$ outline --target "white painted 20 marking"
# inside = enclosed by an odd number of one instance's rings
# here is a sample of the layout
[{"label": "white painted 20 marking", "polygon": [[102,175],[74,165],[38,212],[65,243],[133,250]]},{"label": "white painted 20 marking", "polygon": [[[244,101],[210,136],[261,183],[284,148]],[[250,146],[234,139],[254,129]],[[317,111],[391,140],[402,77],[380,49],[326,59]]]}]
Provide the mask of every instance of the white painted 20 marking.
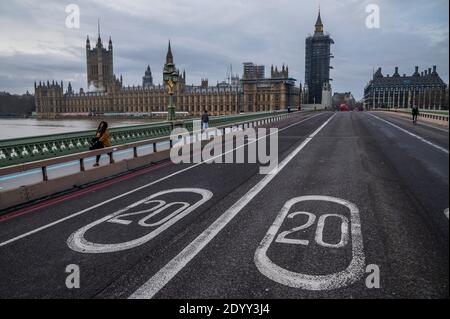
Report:
[{"label": "white painted 20 marking", "polygon": [[[67,243],[72,250],[83,253],[108,253],[121,251],[137,247],[151,240],[209,200],[214,194],[208,190],[193,188],[181,188],[179,189],[173,189],[159,192],[132,204],[125,208],[104,217],[82,228],[75,232],[68,238]],[[90,242],[85,238],[86,232],[99,225],[105,223],[112,223],[126,226],[130,225],[134,222],[125,218],[137,215],[146,215],[136,223],[140,226],[153,229],[149,233],[141,237],[126,242],[110,244],[102,244]],[[193,193],[201,196],[201,199],[193,204],[186,202],[174,202],[168,203],[161,199],[156,198],[168,194],[175,194],[177,193]],[[173,212],[157,221],[147,222],[170,208],[176,208]],[[126,213],[130,210],[137,208],[142,205],[147,208],[136,212]]]},{"label": "white painted 20 marking", "polygon": [[[341,288],[352,284],[361,279],[365,272],[365,262],[359,212],[357,206],[343,199],[326,196],[304,196],[291,199],[282,208],[277,217],[257,249],[255,253],[254,261],[259,271],[271,280],[290,287],[311,290],[328,290]],[[283,268],[273,262],[267,255],[268,250],[274,241],[278,243],[296,245],[308,246],[311,242],[306,239],[299,239],[287,238],[292,234],[308,228],[314,225],[317,219],[315,214],[308,212],[294,212],[289,214],[290,209],[297,203],[309,201],[321,201],[339,204],[347,208],[350,213],[350,220],[345,216],[338,214],[324,214],[319,217],[315,234],[315,241],[319,246],[336,249],[344,247],[348,245],[351,238],[352,252],[352,258],[347,268],[339,272],[326,275],[313,275],[294,272]],[[341,235],[338,243],[325,243],[323,234],[326,222],[329,217],[338,218],[341,222]],[[282,232],[276,236],[286,218],[291,219],[299,215],[305,215],[309,218],[304,224],[287,231]]]},{"label": "white painted 20 marking", "polygon": [[[337,214],[326,214],[320,216],[319,219],[315,236],[315,240],[317,244],[324,247],[333,248],[340,248],[344,247],[348,244],[349,234],[349,224],[348,220],[345,216]],[[275,241],[278,243],[290,244],[309,245],[309,240],[293,239],[287,237],[287,236],[300,231],[306,229],[314,225],[316,219],[316,215],[308,212],[295,212],[288,215],[287,218],[294,218],[295,216],[303,214],[308,216],[308,221],[303,225],[280,233]],[[323,237],[323,231],[325,226],[325,222],[328,217],[336,217],[341,219],[341,238],[338,244],[328,243],[324,242]]]}]

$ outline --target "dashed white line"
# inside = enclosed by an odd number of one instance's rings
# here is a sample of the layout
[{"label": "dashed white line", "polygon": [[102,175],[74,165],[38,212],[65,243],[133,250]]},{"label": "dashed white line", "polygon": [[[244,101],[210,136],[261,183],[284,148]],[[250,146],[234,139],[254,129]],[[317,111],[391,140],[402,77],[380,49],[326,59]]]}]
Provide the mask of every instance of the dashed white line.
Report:
[{"label": "dashed white line", "polygon": [[449,150],[446,149],[427,140],[422,137],[415,134],[405,129],[404,129],[397,125],[392,123],[392,122],[385,120],[375,115],[368,113],[371,116],[405,133],[439,150],[447,154],[448,155],[449,154]]},{"label": "dashed white line", "polygon": [[258,194],[270,183],[273,179],[312,139],[334,118],[334,114],[307,138],[281,162],[274,173],[267,175],[226,211],[193,241],[168,263],[128,298],[133,299],[151,299],[191,261],[210,241],[214,239],[219,232]]},{"label": "dashed white line", "polygon": [[[190,170],[201,165],[205,163],[204,161],[196,164],[180,170],[145,185],[139,187],[127,192],[112,198],[68,216],[45,225],[23,234],[0,243],[0,247],[2,247],[21,239],[25,238],[29,236],[44,230],[71,219],[102,206],[109,203],[149,187],[175,176]],[[278,133],[300,124],[310,120],[325,113],[320,113],[300,121],[292,124],[284,128],[278,130]],[[255,143],[255,142],[244,143],[244,145],[235,148],[227,152],[218,155],[208,160],[213,160],[224,155],[246,146],[250,144]],[[260,138],[261,139],[276,133],[270,133],[265,136]]]}]

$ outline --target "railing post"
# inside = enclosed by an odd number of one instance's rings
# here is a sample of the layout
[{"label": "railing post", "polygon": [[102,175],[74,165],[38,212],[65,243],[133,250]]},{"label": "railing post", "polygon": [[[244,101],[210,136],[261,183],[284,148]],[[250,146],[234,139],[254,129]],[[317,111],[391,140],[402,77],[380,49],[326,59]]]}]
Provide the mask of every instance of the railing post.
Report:
[{"label": "railing post", "polygon": [[85,171],[84,158],[80,158],[80,172],[84,172]]},{"label": "railing post", "polygon": [[136,158],[138,157],[137,147],[133,147],[133,157]]},{"label": "railing post", "polygon": [[43,181],[48,181],[47,167],[45,165],[44,167],[43,165],[42,170]]},{"label": "railing post", "polygon": [[157,148],[156,143],[153,143],[153,153],[156,153],[157,152]]}]

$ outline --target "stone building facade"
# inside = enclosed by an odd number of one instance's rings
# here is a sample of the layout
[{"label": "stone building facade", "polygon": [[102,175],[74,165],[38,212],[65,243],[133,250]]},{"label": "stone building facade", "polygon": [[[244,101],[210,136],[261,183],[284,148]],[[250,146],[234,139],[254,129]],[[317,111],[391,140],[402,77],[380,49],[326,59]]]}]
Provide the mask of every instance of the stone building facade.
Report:
[{"label": "stone building facade", "polygon": [[[164,85],[154,85],[150,67],[148,67],[143,78],[143,86],[124,86],[122,76],[116,78],[113,68],[113,48],[111,38],[109,42],[108,49],[104,49],[100,34],[96,46],[91,50],[89,37],[86,44],[88,92],[82,89],[75,93],[70,82],[65,92],[63,82],[58,83],[53,81],[35,83],[35,96],[36,110],[39,117],[49,118],[69,115],[116,114],[161,112],[166,112],[169,101],[169,97]],[[216,86],[209,86],[207,79],[202,80],[202,86],[186,85],[186,72],[181,73],[175,91],[174,98],[177,112],[187,112],[191,115],[198,116],[206,109],[213,115],[221,115],[236,114],[242,112],[271,111],[299,107],[301,103],[301,87],[295,87],[295,79],[289,78],[288,68],[283,66],[281,71],[272,67],[271,78],[264,78],[264,67],[256,68],[256,72],[247,73],[246,78],[241,80],[234,76],[231,83],[222,82]],[[169,47],[166,59],[173,59],[172,51]],[[247,70],[250,64],[246,63],[243,68]]]},{"label": "stone building facade", "polygon": [[283,65],[281,70],[279,72],[278,67],[271,66],[271,78],[261,77],[261,73],[255,72],[247,74],[242,81],[242,89],[243,93],[242,108],[243,112],[255,112],[279,110],[287,109],[289,107],[296,110],[301,104],[301,87],[295,87],[295,79],[289,77],[288,67]]},{"label": "stone building facade", "polygon": [[405,74],[401,75],[397,66],[393,75],[383,76],[381,67],[374,73],[372,79],[365,88],[364,93],[364,99],[365,107],[369,109],[384,108],[410,108],[415,105],[424,109],[448,109],[448,97],[447,99],[448,86],[440,77],[435,66],[419,73],[419,67],[415,66],[415,72],[409,76]]}]

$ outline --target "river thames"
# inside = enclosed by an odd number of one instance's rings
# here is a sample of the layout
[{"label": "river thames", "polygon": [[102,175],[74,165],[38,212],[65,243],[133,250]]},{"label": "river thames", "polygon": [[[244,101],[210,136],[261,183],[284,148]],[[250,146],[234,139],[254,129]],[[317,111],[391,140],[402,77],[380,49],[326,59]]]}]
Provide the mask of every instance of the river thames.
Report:
[{"label": "river thames", "polygon": [[[95,130],[100,122],[100,119],[90,120],[92,119],[66,119],[48,120],[29,118],[0,118],[0,140],[52,134],[56,134],[81,131],[90,130]],[[116,127],[139,125],[150,123],[150,120],[138,119],[130,119],[116,120],[108,119],[109,126],[113,128]]]}]

